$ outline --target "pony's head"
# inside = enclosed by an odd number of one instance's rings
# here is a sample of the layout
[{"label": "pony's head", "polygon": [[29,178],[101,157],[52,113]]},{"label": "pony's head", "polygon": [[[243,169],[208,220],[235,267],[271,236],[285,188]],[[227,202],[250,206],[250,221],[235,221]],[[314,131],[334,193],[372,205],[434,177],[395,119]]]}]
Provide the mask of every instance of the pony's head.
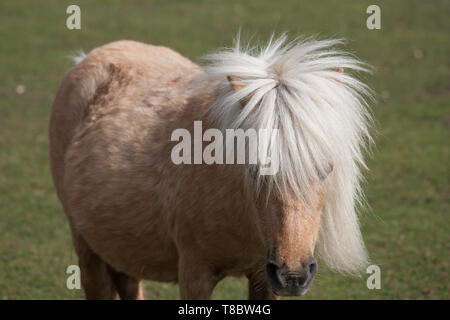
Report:
[{"label": "pony's head", "polygon": [[298,40],[288,44],[283,36],[264,47],[242,49],[238,41],[234,48],[207,56],[211,63],[206,69],[206,76],[216,79],[222,79],[220,93],[209,109],[210,114],[217,119],[223,129],[278,129],[278,134],[269,138],[269,142],[261,146],[258,152],[277,164],[278,170],[273,176],[263,174],[261,165],[246,165],[243,174],[257,212],[257,223],[267,251],[266,271],[274,292],[280,295],[302,295],[309,287],[317,269],[314,253],[327,263],[331,269],[348,273],[356,273],[367,264],[367,256],[359,227],[356,209],[363,199],[360,183],[362,178],[361,171],[365,166],[362,153],[371,140],[368,130],[370,118],[364,97],[371,97],[369,88],[351,75],[347,71],[367,71],[365,65],[350,55],[335,48],[343,42],[339,40]]}]

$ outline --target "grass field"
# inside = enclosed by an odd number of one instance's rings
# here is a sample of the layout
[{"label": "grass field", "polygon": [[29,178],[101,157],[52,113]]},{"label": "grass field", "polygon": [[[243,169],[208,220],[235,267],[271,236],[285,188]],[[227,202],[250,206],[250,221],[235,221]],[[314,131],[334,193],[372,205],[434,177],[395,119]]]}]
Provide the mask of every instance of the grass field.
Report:
[{"label": "grass field", "polygon": [[[240,26],[244,34],[265,40],[273,30],[280,32],[287,30],[293,35],[316,35],[320,37],[343,37],[350,40],[347,48],[374,66],[374,74],[365,78],[378,94],[378,101],[373,110],[377,123],[376,148],[369,162],[370,170],[366,191],[371,208],[362,217],[363,232],[372,262],[381,267],[382,285],[381,290],[367,290],[366,275],[356,279],[329,272],[319,261],[319,273],[306,299],[449,299],[450,212],[449,207],[450,78],[449,1],[260,1],[136,1],[22,1],[4,0],[0,5],[0,299],[76,299],[84,297],[81,290],[67,290],[65,268],[78,262],[70,240],[68,225],[52,186],[49,168],[47,128],[50,107],[62,76],[71,65],[67,56],[82,48],[86,51],[113,40],[128,39],[169,46],[198,62],[200,56],[218,47],[228,46]],[[242,279],[224,279],[215,290],[214,298],[241,299],[247,295],[246,281]],[[172,284],[146,283],[147,297],[157,299],[178,299],[178,287]],[[81,30],[68,30],[65,26],[67,5],[77,3],[81,8]],[[366,9],[371,3],[381,6],[382,30],[366,29]]]}]

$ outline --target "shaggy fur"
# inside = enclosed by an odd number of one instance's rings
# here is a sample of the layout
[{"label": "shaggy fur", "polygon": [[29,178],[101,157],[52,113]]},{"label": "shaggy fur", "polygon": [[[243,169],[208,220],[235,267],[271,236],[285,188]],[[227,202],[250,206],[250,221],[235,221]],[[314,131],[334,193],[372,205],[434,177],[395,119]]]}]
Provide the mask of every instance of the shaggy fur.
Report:
[{"label": "shaggy fur", "polygon": [[[365,263],[366,258],[354,208],[361,195],[359,166],[363,165],[360,149],[368,136],[366,126],[367,117],[361,95],[366,93],[366,87],[349,75],[335,72],[338,67],[361,69],[361,64],[340,52],[331,49],[338,41],[307,41],[283,45],[284,38],[272,42],[260,51],[242,50],[238,47],[210,56],[212,63],[205,70],[170,49],[129,41],[115,42],[93,50],[64,76],[53,105],[50,123],[50,155],[52,174],[57,193],[70,223],[74,245],[79,257],[83,287],[89,299],[109,299],[118,296],[125,299],[143,298],[141,279],[179,282],[181,298],[208,299],[217,281],[228,275],[246,275],[249,280],[249,299],[277,298],[265,271],[267,261],[274,261],[291,273],[304,269],[314,252],[320,228],[320,238],[317,244],[321,256],[334,269],[353,272]],[[192,134],[195,120],[203,120],[203,128],[278,128],[282,133],[276,148],[266,151],[275,150],[280,160],[280,174],[263,178],[257,174],[255,182],[244,165],[175,165],[169,156],[176,143],[169,140],[174,129],[185,128]],[[245,84],[237,87],[233,79]],[[334,169],[328,176],[331,163]]]}]

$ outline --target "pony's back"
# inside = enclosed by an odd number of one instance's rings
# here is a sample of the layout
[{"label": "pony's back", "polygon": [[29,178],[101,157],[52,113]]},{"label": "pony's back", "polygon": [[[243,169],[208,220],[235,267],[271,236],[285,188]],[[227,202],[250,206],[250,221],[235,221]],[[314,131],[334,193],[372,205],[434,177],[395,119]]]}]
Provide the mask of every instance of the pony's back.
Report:
[{"label": "pony's back", "polygon": [[53,178],[60,200],[64,202],[62,183],[64,172],[64,160],[69,145],[73,140],[74,135],[100,117],[123,108],[147,107],[146,112],[161,116],[160,109],[170,113],[170,109],[180,107],[185,96],[188,80],[199,72],[197,65],[169,48],[149,45],[133,41],[117,41],[95,49],[80,61],[76,59],[79,63],[67,73],[63,79],[53,104],[49,129],[50,137],[50,157]]}]

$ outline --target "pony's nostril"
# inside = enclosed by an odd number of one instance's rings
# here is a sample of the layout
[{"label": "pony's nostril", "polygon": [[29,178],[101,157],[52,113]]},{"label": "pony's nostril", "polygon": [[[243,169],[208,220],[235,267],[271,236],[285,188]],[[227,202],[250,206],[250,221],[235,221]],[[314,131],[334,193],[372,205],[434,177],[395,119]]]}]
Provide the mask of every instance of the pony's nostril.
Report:
[{"label": "pony's nostril", "polygon": [[280,275],[280,268],[278,264],[268,261],[266,265],[266,269],[268,277],[273,281],[281,285],[283,285],[283,281]]},{"label": "pony's nostril", "polygon": [[317,271],[317,263],[318,262],[314,261],[310,263],[309,268],[309,272],[311,276],[314,276]]},{"label": "pony's nostril", "polygon": [[277,267],[279,266],[274,263],[270,262],[268,262],[266,266],[268,274],[270,275],[268,276],[273,276],[275,277],[279,268]]},{"label": "pony's nostril", "polygon": [[299,278],[298,276],[297,285],[301,287],[305,286],[305,283],[306,285],[309,279],[309,277],[307,276],[300,276]]}]

